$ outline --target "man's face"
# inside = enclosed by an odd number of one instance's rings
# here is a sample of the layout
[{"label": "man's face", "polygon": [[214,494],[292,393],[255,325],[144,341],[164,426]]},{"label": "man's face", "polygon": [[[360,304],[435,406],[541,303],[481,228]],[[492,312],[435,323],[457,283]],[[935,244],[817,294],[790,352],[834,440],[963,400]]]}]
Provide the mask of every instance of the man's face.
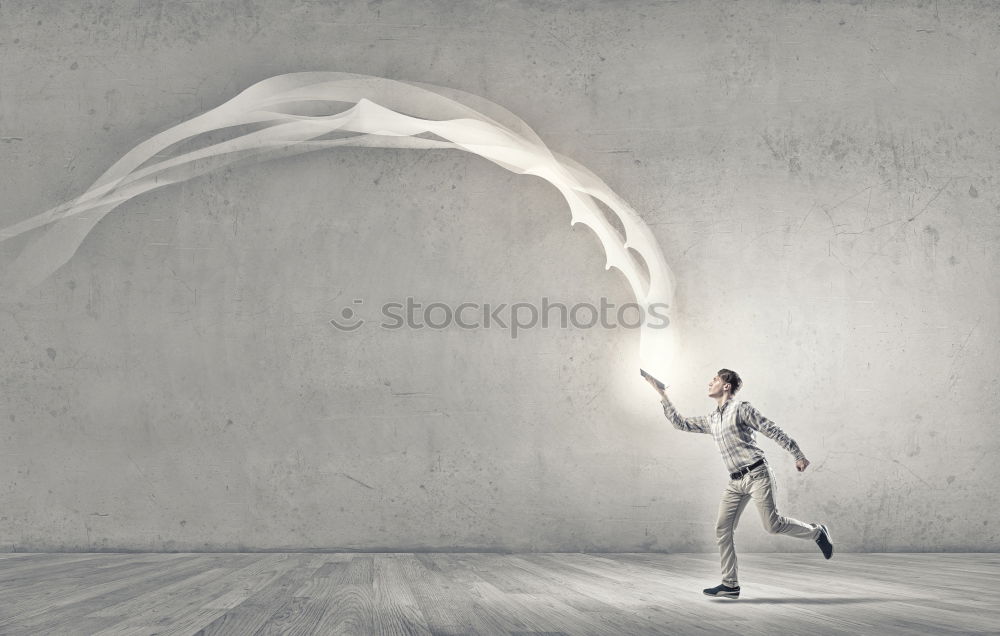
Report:
[{"label": "man's face", "polygon": [[722,380],[717,375],[713,377],[708,386],[708,397],[715,398],[722,397],[725,393],[725,387],[730,386]]}]

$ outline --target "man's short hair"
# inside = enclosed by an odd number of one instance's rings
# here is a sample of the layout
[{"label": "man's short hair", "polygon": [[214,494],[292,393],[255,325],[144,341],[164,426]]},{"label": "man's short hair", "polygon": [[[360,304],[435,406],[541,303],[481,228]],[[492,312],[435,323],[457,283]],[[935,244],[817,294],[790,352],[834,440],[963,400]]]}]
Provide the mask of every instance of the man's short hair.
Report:
[{"label": "man's short hair", "polygon": [[723,368],[718,371],[717,376],[725,383],[731,384],[731,394],[735,394],[742,386],[742,381],[739,375],[734,371]]}]

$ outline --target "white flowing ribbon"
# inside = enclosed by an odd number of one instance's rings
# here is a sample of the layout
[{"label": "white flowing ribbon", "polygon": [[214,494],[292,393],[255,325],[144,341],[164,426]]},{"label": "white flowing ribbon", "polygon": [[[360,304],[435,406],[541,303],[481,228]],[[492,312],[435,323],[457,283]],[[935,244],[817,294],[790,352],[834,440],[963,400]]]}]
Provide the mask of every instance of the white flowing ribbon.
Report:
[{"label": "white flowing ribbon", "polygon": [[[361,75],[331,72],[309,72],[281,75],[261,81],[215,109],[173,127],[139,144],[108,169],[87,191],[72,200],[0,230],[0,242],[46,226],[0,276],[0,300],[11,302],[39,284],[71,258],[92,228],[111,210],[145,192],[189,179],[244,159],[270,159],[339,146],[459,149],[481,156],[514,173],[540,176],[557,188],[569,204],[572,224],[582,223],[594,231],[606,252],[606,269],[615,268],[624,273],[637,303],[648,313],[640,330],[640,363],[652,373],[664,374],[670,353],[670,330],[661,321],[647,319],[652,307],[661,315],[672,300],[673,279],[656,239],[637,213],[593,173],[572,160],[552,152],[524,122],[493,102],[455,90]],[[622,237],[597,202],[601,202],[617,219],[626,234]],[[228,133],[226,140],[209,142],[206,137]],[[343,109],[331,114],[315,114],[320,107],[327,112],[336,107]]]}]

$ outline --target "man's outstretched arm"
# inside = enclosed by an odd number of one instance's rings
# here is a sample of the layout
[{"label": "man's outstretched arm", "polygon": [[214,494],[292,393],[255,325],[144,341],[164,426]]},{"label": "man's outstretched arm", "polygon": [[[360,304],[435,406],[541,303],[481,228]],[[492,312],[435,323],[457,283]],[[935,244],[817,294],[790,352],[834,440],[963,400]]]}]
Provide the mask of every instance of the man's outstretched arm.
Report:
[{"label": "man's outstretched arm", "polygon": [[678,413],[666,395],[665,388],[660,388],[653,379],[647,377],[647,380],[654,389],[658,392],[661,397],[661,402],[665,416],[672,424],[675,428],[686,432],[703,433],[710,434],[709,422],[707,417],[702,416],[692,417],[684,417]]},{"label": "man's outstretched arm", "polygon": [[686,417],[679,414],[665,394],[662,395],[661,402],[665,415],[675,428],[687,432],[710,434],[709,420],[706,416]]},{"label": "man's outstretched arm", "polygon": [[741,420],[748,426],[760,432],[764,435],[773,440],[780,446],[793,455],[798,472],[803,472],[810,463],[806,458],[796,441],[789,436],[772,421],[762,415],[750,403],[742,402],[740,412]]}]

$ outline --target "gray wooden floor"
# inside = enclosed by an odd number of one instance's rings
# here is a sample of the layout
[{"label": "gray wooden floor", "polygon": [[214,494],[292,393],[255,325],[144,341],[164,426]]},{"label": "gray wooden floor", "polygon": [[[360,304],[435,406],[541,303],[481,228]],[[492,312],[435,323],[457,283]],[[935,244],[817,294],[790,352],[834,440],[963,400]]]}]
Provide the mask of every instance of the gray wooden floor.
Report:
[{"label": "gray wooden floor", "polygon": [[1000,633],[1000,554],[838,554],[829,562],[817,554],[741,554],[742,597],[738,601],[704,598],[701,588],[717,584],[717,556],[708,554],[347,554],[296,553],[285,554],[0,554],[0,634],[461,634],[889,634]]}]

